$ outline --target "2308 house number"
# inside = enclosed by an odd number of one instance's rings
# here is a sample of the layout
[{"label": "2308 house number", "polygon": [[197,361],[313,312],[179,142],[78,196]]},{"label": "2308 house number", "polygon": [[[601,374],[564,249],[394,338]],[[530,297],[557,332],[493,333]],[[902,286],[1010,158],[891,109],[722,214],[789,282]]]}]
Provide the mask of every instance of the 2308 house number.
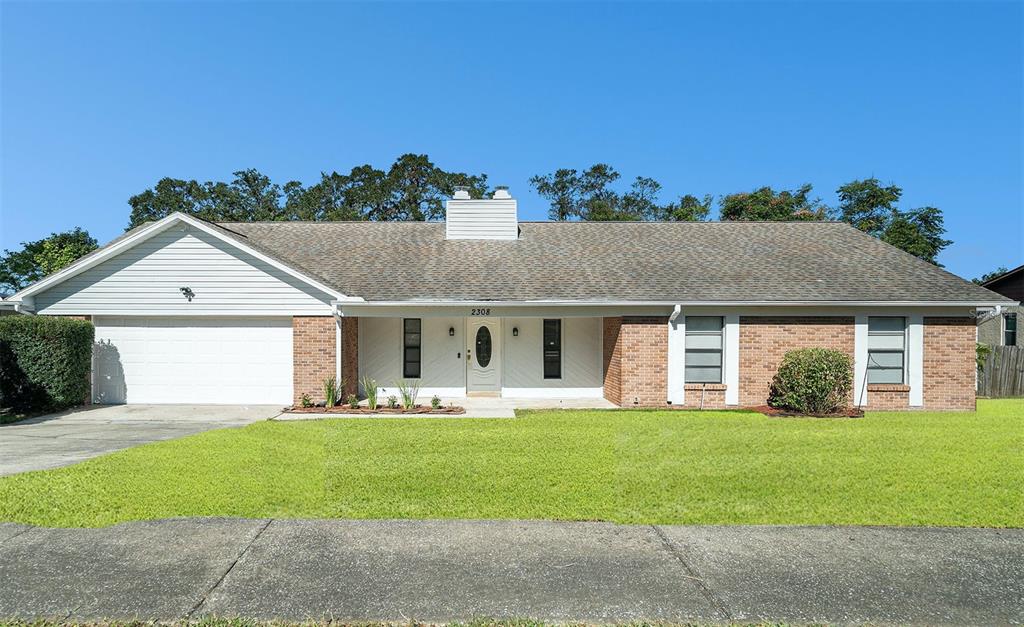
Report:
[{"label": "2308 house number", "polygon": [[472,308],[471,311],[471,316],[489,316],[491,313],[491,308]]}]

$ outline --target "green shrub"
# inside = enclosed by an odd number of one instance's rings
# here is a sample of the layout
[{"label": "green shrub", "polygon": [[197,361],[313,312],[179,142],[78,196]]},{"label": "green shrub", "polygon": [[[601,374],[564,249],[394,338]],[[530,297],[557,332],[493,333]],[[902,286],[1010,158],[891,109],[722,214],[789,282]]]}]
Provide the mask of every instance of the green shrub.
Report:
[{"label": "green shrub", "polygon": [[363,377],[363,393],[366,394],[366,406],[371,409],[377,409],[377,382],[369,377]]},{"label": "green shrub", "polygon": [[17,315],[0,317],[0,408],[8,408],[23,412],[61,409],[80,404],[88,400],[91,389],[90,374],[95,327],[89,322],[58,317]]},{"label": "green shrub", "polygon": [[849,398],[853,380],[853,368],[850,356],[840,351],[818,348],[810,348],[787,352],[772,382],[769,397],[769,405],[780,408],[811,414],[825,414],[833,412],[845,406]]}]

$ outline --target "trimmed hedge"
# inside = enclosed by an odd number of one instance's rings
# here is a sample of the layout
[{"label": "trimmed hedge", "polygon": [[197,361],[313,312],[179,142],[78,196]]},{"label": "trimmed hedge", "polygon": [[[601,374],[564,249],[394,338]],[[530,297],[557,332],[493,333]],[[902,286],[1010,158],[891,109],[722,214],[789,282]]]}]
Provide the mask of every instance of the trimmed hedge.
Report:
[{"label": "trimmed hedge", "polygon": [[809,348],[787,352],[772,382],[769,397],[769,406],[811,414],[829,414],[843,408],[847,403],[853,384],[853,367],[851,358],[845,352],[820,348]]},{"label": "trimmed hedge", "polygon": [[80,404],[88,400],[90,393],[90,377],[94,327],[90,322],[56,317],[15,315],[0,317],[0,408],[22,412],[61,409]]}]

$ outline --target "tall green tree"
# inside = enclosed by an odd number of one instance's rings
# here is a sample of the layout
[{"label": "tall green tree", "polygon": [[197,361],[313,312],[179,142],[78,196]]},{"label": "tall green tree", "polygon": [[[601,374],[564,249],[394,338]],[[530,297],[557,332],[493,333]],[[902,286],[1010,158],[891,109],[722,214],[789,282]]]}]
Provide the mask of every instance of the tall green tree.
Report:
[{"label": "tall green tree", "polygon": [[81,257],[96,249],[98,242],[80,227],[69,231],[52,234],[46,238],[31,242],[24,242],[21,249],[16,251],[5,250],[0,260],[0,294],[7,295],[16,292],[45,277],[66,267]]},{"label": "tall green tree", "polygon": [[903,211],[897,206],[902,194],[902,189],[895,185],[883,186],[876,177],[852,181],[838,188],[839,205],[837,209],[838,218],[864,232],[937,266],[937,255],[953,242],[943,237],[946,232],[942,211],[934,207],[924,207]]},{"label": "tall green tree", "polygon": [[211,221],[304,220],[428,220],[442,218],[444,200],[452,195],[456,186],[468,186],[473,194],[481,196],[487,192],[487,176],[445,171],[433,164],[426,155],[407,154],[400,156],[385,172],[368,164],[355,167],[348,174],[322,173],[319,181],[309,186],[293,180],[280,186],[255,169],[236,171],[231,182],[185,180],[169,178],[162,179],[152,188],[130,198],[131,211],[129,229],[177,211]]},{"label": "tall green tree", "polygon": [[677,203],[661,204],[659,199],[662,189],[661,184],[653,178],[640,176],[634,178],[627,192],[619,193],[612,186],[621,176],[610,164],[598,163],[583,171],[572,169],[559,169],[550,174],[533,176],[530,180],[531,185],[538,194],[549,202],[549,218],[558,221],[573,220],[604,221],[671,220],[706,220],[713,200],[708,196],[702,200],[690,195],[681,197]]},{"label": "tall green tree", "polygon": [[972,279],[973,283],[981,285],[1008,272],[1008,268],[1004,266],[1000,266],[992,271],[986,273],[979,277]]},{"label": "tall green tree", "polygon": [[818,200],[809,197],[813,188],[811,184],[806,184],[795,190],[784,190],[776,191],[766,185],[751,192],[743,192],[730,194],[723,197],[720,204],[720,216],[723,221],[766,221],[821,220],[826,218],[828,213],[827,208]]}]

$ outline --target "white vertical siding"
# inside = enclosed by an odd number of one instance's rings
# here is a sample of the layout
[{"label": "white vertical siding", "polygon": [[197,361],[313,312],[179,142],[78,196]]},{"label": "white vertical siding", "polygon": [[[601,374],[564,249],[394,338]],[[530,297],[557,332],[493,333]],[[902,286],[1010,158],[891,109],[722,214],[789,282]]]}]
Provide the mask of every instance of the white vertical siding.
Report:
[{"label": "white vertical siding", "polygon": [[[465,396],[465,368],[464,323],[462,318],[422,318],[421,337],[422,335],[420,397],[441,396]],[[375,379],[382,395],[397,394],[396,384],[402,377],[402,318],[361,318],[359,324],[359,353],[358,357],[360,377],[366,376]],[[456,330],[454,337],[449,335],[449,328]]]},{"label": "white vertical siding", "polygon": [[[504,358],[502,395],[510,397],[577,397],[598,398],[603,396],[602,353],[602,322],[600,318],[562,318],[562,379],[544,379],[543,374],[543,318],[507,318],[503,321],[502,330],[505,351]],[[519,328],[518,336],[513,337],[513,328]]]},{"label": "white vertical siding", "polygon": [[[331,296],[304,284],[290,275],[202,231],[180,227],[172,227],[110,259],[35,296],[36,311],[43,314],[63,314],[192,316],[203,315],[331,315]],[[190,287],[195,295],[190,303],[180,292],[180,287]]]}]

